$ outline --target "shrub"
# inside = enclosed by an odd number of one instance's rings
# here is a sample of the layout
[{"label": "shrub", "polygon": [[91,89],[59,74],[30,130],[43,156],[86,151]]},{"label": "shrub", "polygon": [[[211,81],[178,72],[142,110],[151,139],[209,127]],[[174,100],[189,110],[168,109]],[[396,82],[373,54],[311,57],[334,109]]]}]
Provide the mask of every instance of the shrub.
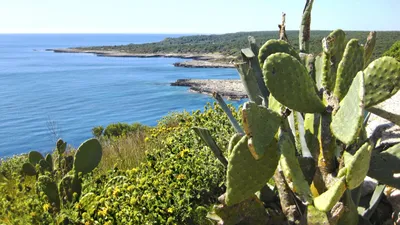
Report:
[{"label": "shrub", "polygon": [[399,61],[400,61],[400,40],[396,42],[391,46],[391,48],[384,53],[383,56],[389,56],[395,58]]},{"label": "shrub", "polygon": [[131,125],[130,125],[126,123],[115,123],[107,126],[104,130],[103,135],[108,138],[113,137],[118,137],[126,135],[130,133],[139,131],[147,129],[147,126],[143,125],[139,123],[134,123]]},{"label": "shrub", "polygon": [[92,129],[92,133],[94,137],[98,138],[103,135],[104,127],[102,126],[97,126],[93,128]]}]

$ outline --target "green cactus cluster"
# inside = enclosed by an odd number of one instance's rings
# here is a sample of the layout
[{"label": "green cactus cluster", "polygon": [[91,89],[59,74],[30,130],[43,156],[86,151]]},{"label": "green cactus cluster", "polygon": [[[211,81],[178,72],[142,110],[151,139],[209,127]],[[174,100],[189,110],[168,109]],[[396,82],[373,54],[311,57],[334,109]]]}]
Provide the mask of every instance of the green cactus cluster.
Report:
[{"label": "green cactus cluster", "polygon": [[[81,195],[82,187],[80,176],[92,172],[98,165],[102,157],[102,148],[98,140],[93,138],[85,141],[77,149],[74,156],[68,155],[66,153],[67,143],[60,139],[57,141],[55,150],[53,154],[49,153],[44,157],[39,151],[31,151],[28,155],[28,162],[24,163],[22,167],[22,172],[28,176],[36,176],[37,179],[36,184],[37,192],[46,196],[48,200],[56,211],[59,211],[62,205],[77,201]],[[53,161],[53,155],[55,156]]]},{"label": "green cactus cluster", "polygon": [[[259,213],[261,200],[267,212],[270,207],[282,213],[289,224],[357,224],[361,221],[368,221],[376,207],[376,201],[363,213],[358,213],[357,208],[360,198],[360,187],[368,174],[382,184],[400,188],[400,178],[392,175],[400,172],[400,143],[380,153],[378,132],[367,138],[365,131],[368,114],[377,112],[375,106],[396,94],[400,87],[400,62],[391,57],[381,57],[369,63],[376,40],[376,32],[371,32],[366,44],[362,46],[357,39],[346,40],[346,33],[338,28],[321,41],[323,53],[315,56],[308,53],[311,12],[313,1],[306,1],[299,37],[301,50],[296,51],[292,45],[283,40],[269,40],[260,48],[256,47],[254,38],[250,37],[250,47],[242,50],[243,61],[238,64],[237,68],[251,100],[244,104],[242,111],[242,129],[234,119],[230,118],[237,132],[231,139],[229,143],[227,160],[218,158],[226,167],[226,192],[221,205],[216,206],[209,218],[218,220],[222,224],[262,224],[282,224],[277,220],[263,213]],[[280,199],[280,208],[266,199],[273,199],[273,194]],[[269,193],[270,197],[261,197],[262,193]],[[203,140],[213,140],[209,134]],[[378,115],[388,114],[380,109]],[[249,216],[266,217],[270,218],[249,218]],[[217,99],[220,104],[225,104],[222,99]],[[397,117],[392,122],[400,121]],[[225,110],[229,116],[229,110]]]}]

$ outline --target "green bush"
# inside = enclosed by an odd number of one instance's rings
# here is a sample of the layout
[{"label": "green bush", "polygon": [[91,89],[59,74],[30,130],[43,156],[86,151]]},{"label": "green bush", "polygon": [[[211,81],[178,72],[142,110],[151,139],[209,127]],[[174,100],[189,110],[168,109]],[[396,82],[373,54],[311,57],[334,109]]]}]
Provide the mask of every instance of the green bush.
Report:
[{"label": "green bush", "polygon": [[391,46],[391,48],[384,53],[383,56],[390,56],[396,58],[399,62],[400,60],[400,40],[396,42]]},{"label": "green bush", "polygon": [[[107,126],[104,130],[103,134],[104,136],[109,138],[112,137],[117,137],[124,136],[130,133],[142,130],[147,129],[147,126],[143,125],[139,123],[134,123],[131,125],[130,125],[126,123],[115,123]],[[94,130],[96,130],[96,133],[97,135],[100,129],[99,127],[95,127],[92,131],[95,136]]]},{"label": "green bush", "polygon": [[103,134],[104,128],[103,126],[97,126],[93,128],[92,129],[92,133],[94,137],[98,138]]}]

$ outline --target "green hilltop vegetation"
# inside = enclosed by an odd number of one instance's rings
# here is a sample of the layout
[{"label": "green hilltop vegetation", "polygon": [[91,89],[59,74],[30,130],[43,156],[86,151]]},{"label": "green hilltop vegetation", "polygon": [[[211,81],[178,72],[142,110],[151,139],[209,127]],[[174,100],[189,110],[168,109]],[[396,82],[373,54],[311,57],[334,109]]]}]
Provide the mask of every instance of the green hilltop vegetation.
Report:
[{"label": "green hilltop vegetation", "polygon": [[[134,44],[115,46],[82,47],[82,49],[93,50],[98,50],[117,51],[129,53],[157,54],[170,53],[187,54],[185,53],[196,54],[219,53],[228,56],[239,56],[241,47],[242,48],[248,44],[248,36],[253,36],[256,40],[257,44],[260,46],[268,40],[271,39],[275,39],[279,36],[277,31],[259,31],[255,32],[242,32],[217,35],[200,35],[186,36],[175,38],[167,38],[160,42],[141,44]],[[372,59],[374,59],[382,55],[383,52],[390,48],[394,42],[400,39],[400,31],[379,31],[377,34],[377,40]],[[328,35],[329,35],[330,31],[312,31],[310,39],[310,53],[318,53],[322,51],[322,47],[321,40]],[[359,39],[360,43],[365,43],[369,31],[346,31],[346,39],[349,40],[353,38]],[[289,41],[294,48],[298,48],[298,31],[287,31],[287,34]]]},{"label": "green hilltop vegetation", "polygon": [[390,49],[385,52],[384,55],[384,56],[388,56],[396,58],[399,62],[400,60],[400,40],[396,42],[395,42]]}]

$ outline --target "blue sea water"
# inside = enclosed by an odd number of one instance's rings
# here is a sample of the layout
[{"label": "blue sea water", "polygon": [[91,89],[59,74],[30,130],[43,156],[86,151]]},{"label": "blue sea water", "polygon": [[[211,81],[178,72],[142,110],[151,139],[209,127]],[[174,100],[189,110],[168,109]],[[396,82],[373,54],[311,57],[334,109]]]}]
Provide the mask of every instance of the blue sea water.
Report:
[{"label": "blue sea water", "polygon": [[172,66],[174,62],[183,61],[176,58],[126,58],[98,57],[91,54],[55,53],[45,50],[51,48],[62,48],[82,46],[117,45],[133,43],[140,43],[160,41],[166,37],[175,37],[180,35],[96,34],[12,34],[0,36],[0,158],[35,150],[46,152],[52,150],[57,137],[61,137],[76,148],[83,140],[92,137],[91,128],[100,125],[105,126],[114,122],[139,122],[149,125],[156,125],[157,121],[171,111],[190,111],[200,109],[208,102],[214,101],[211,97],[194,93],[189,93],[187,87],[175,87],[168,85],[177,79],[184,78],[238,79],[238,74],[234,69],[190,68],[179,68]]}]

